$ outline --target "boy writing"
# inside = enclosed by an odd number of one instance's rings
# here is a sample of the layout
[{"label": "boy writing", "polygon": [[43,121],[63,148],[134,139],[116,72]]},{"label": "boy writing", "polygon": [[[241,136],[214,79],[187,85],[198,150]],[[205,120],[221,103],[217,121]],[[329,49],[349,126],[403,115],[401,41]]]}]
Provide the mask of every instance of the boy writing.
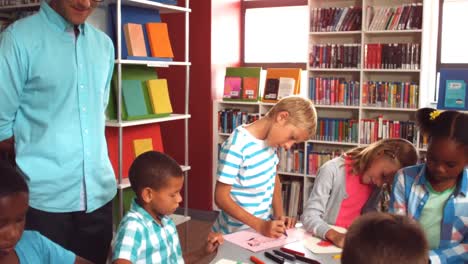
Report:
[{"label": "boy writing", "polygon": [[33,263],[37,264],[62,263],[90,264],[90,262],[61,247],[36,231],[24,231],[26,214],[29,207],[29,190],[24,178],[5,161],[0,160],[0,173],[2,181],[0,185],[0,264]]},{"label": "boy writing", "polygon": [[266,116],[249,125],[237,127],[228,139],[223,143],[220,154],[217,174],[218,178],[215,189],[215,201],[221,212],[213,227],[214,231],[226,234],[250,227],[263,235],[270,237],[279,237],[289,228],[295,226],[295,219],[284,217],[281,194],[281,186],[279,178],[276,174],[276,168],[278,161],[276,150],[279,146],[288,149],[295,143],[303,142],[315,134],[317,120],[315,109],[310,100],[297,96],[285,97],[271,108]]},{"label": "boy writing", "polygon": [[[132,188],[136,195],[136,199],[132,203],[131,208],[121,221],[113,246],[113,264],[141,263],[184,263],[180,244],[176,227],[169,215],[175,211],[182,200],[180,193],[184,182],[183,173],[177,162],[165,154],[153,151],[149,151],[137,157],[131,166],[129,172],[129,178]],[[212,253],[223,240],[222,235],[211,233],[208,237],[206,251]]]}]

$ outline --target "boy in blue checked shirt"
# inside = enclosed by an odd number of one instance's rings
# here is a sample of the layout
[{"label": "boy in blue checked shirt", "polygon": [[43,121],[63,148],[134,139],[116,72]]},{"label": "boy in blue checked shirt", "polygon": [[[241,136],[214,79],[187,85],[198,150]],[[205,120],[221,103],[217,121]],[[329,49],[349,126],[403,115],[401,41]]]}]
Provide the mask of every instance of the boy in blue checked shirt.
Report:
[{"label": "boy in blue checked shirt", "polygon": [[36,231],[24,230],[25,224],[26,213],[29,207],[29,191],[25,179],[13,168],[5,161],[0,160],[0,173],[2,182],[0,185],[0,264],[47,264],[51,263],[76,264],[89,264],[92,263],[76,255],[72,252],[63,248]]},{"label": "boy in blue checked shirt", "polygon": [[[113,246],[113,264],[144,263],[184,263],[176,227],[169,215],[175,211],[182,200],[180,193],[184,180],[182,170],[175,160],[165,154],[153,151],[149,151],[137,157],[131,166],[129,172],[129,178],[132,188],[136,195],[129,211],[122,220],[119,226]],[[212,233],[208,236],[206,249],[207,253],[213,252],[223,241],[221,234]]]},{"label": "boy in blue checked shirt", "polygon": [[396,174],[389,210],[398,214],[406,215],[418,221],[426,234],[429,244],[431,264],[448,263],[458,264],[463,263],[468,263],[468,141],[468,115],[457,111],[446,111],[442,112],[429,108],[418,109],[416,114],[417,124],[421,132],[429,137],[426,163],[405,168]]}]

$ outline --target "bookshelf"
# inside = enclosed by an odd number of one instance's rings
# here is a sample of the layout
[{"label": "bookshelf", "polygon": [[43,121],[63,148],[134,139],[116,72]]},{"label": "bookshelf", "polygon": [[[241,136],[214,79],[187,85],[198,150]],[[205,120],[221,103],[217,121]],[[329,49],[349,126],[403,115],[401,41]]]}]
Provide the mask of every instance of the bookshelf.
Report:
[{"label": "bookshelf", "polygon": [[[420,139],[415,127],[402,129],[403,124],[414,122],[416,109],[423,105],[422,98],[428,98],[425,90],[419,89],[424,65],[421,56],[424,46],[421,42],[425,33],[421,21],[418,28],[408,27],[404,29],[386,29],[382,28],[370,29],[369,26],[372,20],[372,13],[381,10],[394,10],[395,14],[399,8],[401,13],[405,8],[410,12],[410,8],[418,6],[421,17],[423,13],[423,0],[336,0],[332,1],[324,0],[308,0],[310,12],[311,25],[307,33],[309,38],[309,61],[307,65],[308,83],[301,84],[302,91],[306,91],[308,97],[314,100],[319,120],[335,119],[339,127],[339,122],[345,120],[355,120],[352,132],[355,140],[344,140],[343,136],[336,136],[332,141],[317,137],[302,144],[295,146],[299,153],[317,152],[318,157],[315,166],[308,165],[307,158],[302,158],[299,164],[299,172],[294,169],[290,171],[283,170],[280,162],[278,172],[283,182],[299,182],[302,196],[297,208],[302,208],[310,193],[317,168],[329,158],[320,156],[322,152],[331,154],[330,158],[353,147],[368,145],[369,141],[364,138],[368,120],[375,120],[376,124],[380,115],[382,120],[398,120],[399,131],[404,131],[407,135],[412,128],[412,141],[420,153],[424,154],[426,148],[419,143]],[[418,59],[413,55],[413,60],[392,62],[396,64],[400,63],[402,67],[383,68],[383,64],[378,67],[367,67],[369,62],[366,58],[366,47],[370,44],[392,44],[394,43],[406,44],[411,43],[419,43]],[[272,104],[267,104],[260,102],[237,102],[215,101],[213,109],[213,133],[214,137],[213,148],[214,157],[213,176],[215,185],[216,179],[218,144],[222,142],[230,135],[229,131],[218,131],[218,112],[227,109],[236,109],[261,116],[266,113]],[[352,30],[344,31],[318,31],[313,22],[320,9],[330,9],[334,11],[355,6],[362,11],[361,15],[354,14],[357,25],[348,27]],[[368,82],[384,82],[405,83],[391,88],[399,92],[408,90],[408,95],[401,97],[393,104],[384,103],[371,103],[363,101],[363,93],[365,85],[369,86]],[[319,78],[331,80],[341,78],[347,82],[345,91],[353,91],[348,94],[353,99],[337,100],[332,104],[330,99],[326,98],[322,101],[314,96],[315,92],[309,78]],[[311,56],[314,48],[319,51],[324,48],[334,48],[334,53],[342,52],[346,49],[354,49],[347,61],[329,61],[323,65],[321,60],[313,64],[315,57]],[[406,107],[402,99],[409,100],[409,84],[418,85],[418,92],[412,94],[413,108]],[[323,30],[331,30],[338,27],[332,25],[330,20],[329,27],[323,26]],[[397,129],[392,122],[393,132]],[[285,199],[285,204],[291,202]],[[401,49],[406,46],[400,44]],[[390,128],[390,121],[386,127]],[[396,107],[396,102],[401,104]],[[351,81],[355,82],[352,86]]]},{"label": "bookshelf", "polygon": [[[189,166],[188,151],[188,122],[191,116],[189,113],[189,76],[191,64],[189,60],[189,17],[191,10],[189,7],[189,1],[184,1],[184,6],[171,5],[145,0],[115,0],[115,28],[110,28],[111,31],[115,30],[114,34],[116,53],[115,66],[116,86],[116,119],[111,119],[106,121],[106,129],[113,129],[117,130],[117,159],[118,167],[116,174],[118,184],[117,211],[116,218],[121,219],[129,202],[132,193],[127,175],[128,171],[124,171],[124,152],[132,152],[132,149],[124,149],[124,135],[127,129],[135,127],[142,127],[157,124],[157,123],[162,125],[167,122],[184,122],[184,133],[183,138],[179,139],[171,138],[171,140],[180,140],[184,149],[184,160],[180,167],[184,173],[184,194],[183,215],[171,215],[177,225],[189,220],[188,211],[188,171],[192,168]],[[185,71],[185,75],[180,77],[185,79],[185,86],[184,107],[184,113],[173,113],[168,116],[127,121],[122,119],[123,106],[122,91],[122,76],[128,65],[133,67],[150,68],[162,68],[183,67]],[[123,57],[123,48],[122,41],[125,41],[122,28],[123,20],[123,10],[124,6],[138,7],[142,10],[155,10],[162,14],[170,15],[175,14],[185,21],[184,24],[185,39],[183,57],[181,61],[164,61],[154,60],[150,57],[137,59],[128,59]]]}]

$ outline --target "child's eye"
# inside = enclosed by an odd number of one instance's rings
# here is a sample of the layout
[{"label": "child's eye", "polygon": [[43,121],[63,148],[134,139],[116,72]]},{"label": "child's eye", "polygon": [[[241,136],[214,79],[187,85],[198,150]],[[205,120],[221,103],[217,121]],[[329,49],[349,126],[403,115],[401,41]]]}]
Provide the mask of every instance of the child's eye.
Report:
[{"label": "child's eye", "polygon": [[453,168],[457,166],[456,165],[455,163],[447,163],[447,165],[449,168]]}]

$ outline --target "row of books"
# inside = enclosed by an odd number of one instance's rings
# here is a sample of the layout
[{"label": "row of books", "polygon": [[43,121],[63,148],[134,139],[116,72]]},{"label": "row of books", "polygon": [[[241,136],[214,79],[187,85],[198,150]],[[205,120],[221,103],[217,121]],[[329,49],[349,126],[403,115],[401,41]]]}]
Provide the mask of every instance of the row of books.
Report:
[{"label": "row of books", "polygon": [[230,133],[237,127],[243,124],[251,123],[259,119],[259,114],[250,113],[236,109],[227,109],[218,111],[218,132],[223,133]]},{"label": "row of books", "polygon": [[291,147],[288,151],[283,148],[278,148],[278,159],[279,157],[278,171],[284,172],[297,173],[304,173],[303,167],[304,163],[304,150],[296,145],[294,145],[292,149]]},{"label": "row of books", "polygon": [[3,6],[13,6],[29,4],[40,3],[40,0],[0,0],[0,7]]},{"label": "row of books", "polygon": [[335,77],[309,77],[309,97],[315,104],[320,105],[331,105],[354,106],[359,106],[360,83],[357,81],[347,81],[343,78]]},{"label": "row of books", "polygon": [[393,7],[378,7],[368,6],[367,8],[368,30],[407,30],[422,29],[422,16],[423,8],[422,3],[413,3],[411,4],[404,4],[399,6]]},{"label": "row of books", "polygon": [[357,43],[350,44],[313,44],[309,56],[309,61],[310,67],[315,68],[360,68],[361,48],[361,44]]},{"label": "row of books", "polygon": [[396,82],[374,81],[369,81],[364,83],[362,89],[362,104],[367,106],[382,107],[405,108],[417,108],[418,104],[418,100],[419,86],[417,83],[409,82]]},{"label": "row of books", "polygon": [[317,151],[310,151],[308,155],[307,166],[307,174],[310,175],[317,175],[318,170],[323,164],[332,159],[341,155],[344,151],[343,149],[337,149],[333,150],[331,149],[327,150]]},{"label": "row of books", "polygon": [[344,31],[348,31],[361,30],[362,7],[346,7],[338,8],[334,7],[332,8],[313,8],[311,11],[311,31],[318,32]]},{"label": "row of books", "polygon": [[414,144],[416,144],[416,130],[415,123],[412,121],[384,120],[383,116],[379,116],[375,119],[361,119],[362,125],[361,124],[360,143],[363,144],[369,144],[377,141],[381,139],[390,138],[402,138],[406,139],[410,141]]},{"label": "row of books", "polygon": [[303,210],[303,184],[299,181],[295,180],[291,181],[289,180],[285,180],[281,182],[281,192],[283,203],[283,210],[286,215],[290,217],[297,217],[301,215]]},{"label": "row of books", "polygon": [[128,56],[144,57],[148,57],[149,53],[147,50],[147,41],[151,53],[151,57],[166,58],[172,58],[174,57],[169,37],[167,23],[155,23],[145,23],[145,32],[143,29],[143,24],[127,23],[123,25],[123,29]]},{"label": "row of books", "polygon": [[416,70],[420,69],[420,43],[390,43],[386,44],[376,43],[374,44],[365,44],[364,51],[364,64],[366,68],[371,69],[409,69]]},{"label": "row of books", "polygon": [[355,143],[358,142],[358,121],[356,120],[340,118],[318,118],[317,127],[317,131],[314,139],[319,140],[326,141],[347,142],[351,142]]}]

